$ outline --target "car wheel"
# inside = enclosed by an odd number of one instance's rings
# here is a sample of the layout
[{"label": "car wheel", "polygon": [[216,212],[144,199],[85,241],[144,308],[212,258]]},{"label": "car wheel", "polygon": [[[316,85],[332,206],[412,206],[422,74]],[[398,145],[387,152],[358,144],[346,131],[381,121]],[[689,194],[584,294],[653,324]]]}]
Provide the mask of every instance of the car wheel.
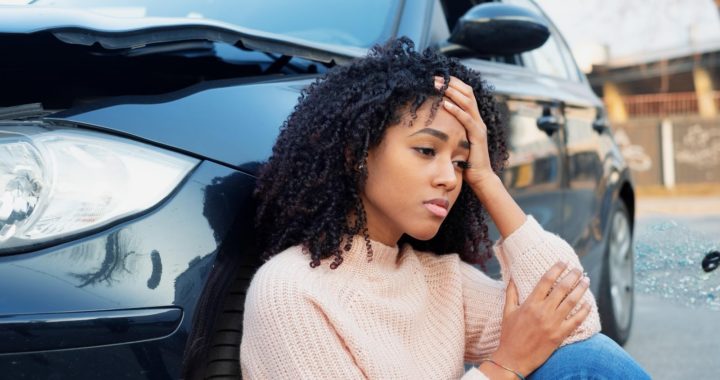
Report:
[{"label": "car wheel", "polygon": [[631,329],[634,304],[634,257],[632,245],[632,230],[628,211],[623,202],[618,201],[610,219],[610,229],[607,246],[603,260],[603,267],[600,284],[598,301],[603,333],[622,345],[627,341]]},{"label": "car wheel", "polygon": [[239,351],[242,334],[242,327],[245,297],[248,286],[253,275],[258,268],[255,266],[239,267],[238,274],[234,281],[225,298],[223,309],[216,322],[211,345],[208,352],[206,369],[202,378],[217,380],[236,380],[241,378],[239,357]]}]

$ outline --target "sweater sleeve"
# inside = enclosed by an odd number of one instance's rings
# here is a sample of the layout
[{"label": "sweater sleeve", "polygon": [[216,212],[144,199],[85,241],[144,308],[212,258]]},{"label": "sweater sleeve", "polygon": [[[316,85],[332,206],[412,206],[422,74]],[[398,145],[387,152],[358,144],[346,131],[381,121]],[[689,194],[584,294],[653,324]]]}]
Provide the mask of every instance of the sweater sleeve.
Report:
[{"label": "sweater sleeve", "polygon": [[[466,361],[475,362],[487,357],[497,349],[499,343],[506,289],[509,279],[512,278],[517,287],[520,303],[524,302],[542,277],[557,261],[566,261],[570,265],[562,275],[567,275],[572,268],[582,268],[579,259],[570,245],[560,237],[544,230],[532,216],[528,216],[524,224],[505,239],[497,242],[493,248],[500,264],[502,281],[494,281],[479,270],[465,263],[461,263],[466,325]],[[578,328],[563,342],[561,346],[588,338],[600,331],[600,321],[594,295],[588,290],[581,299],[590,302],[591,312]],[[582,300],[570,313],[575,314],[579,309]]]},{"label": "sweater sleeve", "polygon": [[288,278],[293,276],[279,276],[261,268],[253,279],[246,296],[242,339],[240,353],[242,375],[244,379],[365,379],[364,375],[319,306],[299,288],[297,281]]}]

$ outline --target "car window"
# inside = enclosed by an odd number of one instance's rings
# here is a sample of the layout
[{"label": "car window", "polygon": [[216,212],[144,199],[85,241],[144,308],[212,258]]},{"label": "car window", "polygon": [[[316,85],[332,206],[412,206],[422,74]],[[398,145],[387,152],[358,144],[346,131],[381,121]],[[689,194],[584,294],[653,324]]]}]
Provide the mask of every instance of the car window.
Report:
[{"label": "car window", "polygon": [[554,38],[551,36],[543,46],[537,49],[527,52],[521,54],[522,58],[526,65],[531,68],[540,73],[547,75],[566,79],[570,79],[569,74],[561,53]]},{"label": "car window", "polygon": [[440,0],[435,0],[433,6],[429,35],[429,39],[430,43],[434,45],[447,40],[450,36],[450,32],[446,17],[443,8],[440,3]]},{"label": "car window", "polygon": [[[580,70],[576,63],[574,58],[570,49],[565,42],[562,37],[556,39],[559,48],[563,56],[564,61],[566,66],[568,70],[569,78],[570,79],[577,82],[581,82],[582,75]],[[559,36],[559,34],[556,35]]]},{"label": "car window", "polygon": [[[560,140],[557,134],[550,135],[538,128],[538,118],[544,115],[548,106],[532,101],[517,99],[508,99],[502,107],[506,107],[508,126],[507,145],[509,156],[508,166],[503,174],[503,181],[511,191],[521,207],[527,212],[531,214],[549,230],[558,234],[562,233],[563,176],[562,153]],[[543,196],[538,197],[541,192]]]},{"label": "car window", "polygon": [[[542,74],[571,80],[575,81],[579,81],[577,70],[569,50],[560,36],[558,31],[551,23],[550,27],[551,35],[543,46],[537,49],[527,52],[521,54],[522,59],[526,66]],[[545,17],[542,12],[535,4],[528,0],[504,0],[505,3],[521,6]]]},{"label": "car window", "polygon": [[162,1],[130,0],[36,0],[31,5],[38,7],[54,7],[83,9],[115,17],[168,17],[201,18],[217,20],[248,28],[288,35],[316,42],[347,45],[364,48],[370,47],[391,37],[399,8],[399,0],[305,0],[301,1],[287,0],[184,0]]}]

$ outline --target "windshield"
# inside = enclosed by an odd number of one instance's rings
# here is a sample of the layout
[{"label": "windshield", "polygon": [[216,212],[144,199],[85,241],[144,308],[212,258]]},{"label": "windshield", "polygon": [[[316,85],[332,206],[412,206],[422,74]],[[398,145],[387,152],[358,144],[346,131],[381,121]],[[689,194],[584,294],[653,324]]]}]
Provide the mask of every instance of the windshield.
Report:
[{"label": "windshield", "polygon": [[152,1],[130,0],[28,0],[24,3],[35,6],[83,9],[108,16],[119,17],[172,17],[212,19],[229,23],[248,28],[282,34],[317,42],[367,48],[392,36],[400,0],[174,0],[170,1],[156,0]]}]

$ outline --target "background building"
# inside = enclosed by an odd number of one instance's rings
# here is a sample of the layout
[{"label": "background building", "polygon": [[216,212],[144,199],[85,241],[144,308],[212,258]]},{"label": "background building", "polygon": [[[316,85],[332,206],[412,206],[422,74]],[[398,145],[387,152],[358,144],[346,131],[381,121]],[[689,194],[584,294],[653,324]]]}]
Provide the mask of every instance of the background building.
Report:
[{"label": "background building", "polygon": [[564,33],[578,62],[587,74],[596,93],[604,99],[616,138],[633,170],[636,183],[640,186],[662,185],[671,189],[677,185],[720,184],[720,0],[659,0],[651,2],[608,0],[561,1],[537,0]]}]

